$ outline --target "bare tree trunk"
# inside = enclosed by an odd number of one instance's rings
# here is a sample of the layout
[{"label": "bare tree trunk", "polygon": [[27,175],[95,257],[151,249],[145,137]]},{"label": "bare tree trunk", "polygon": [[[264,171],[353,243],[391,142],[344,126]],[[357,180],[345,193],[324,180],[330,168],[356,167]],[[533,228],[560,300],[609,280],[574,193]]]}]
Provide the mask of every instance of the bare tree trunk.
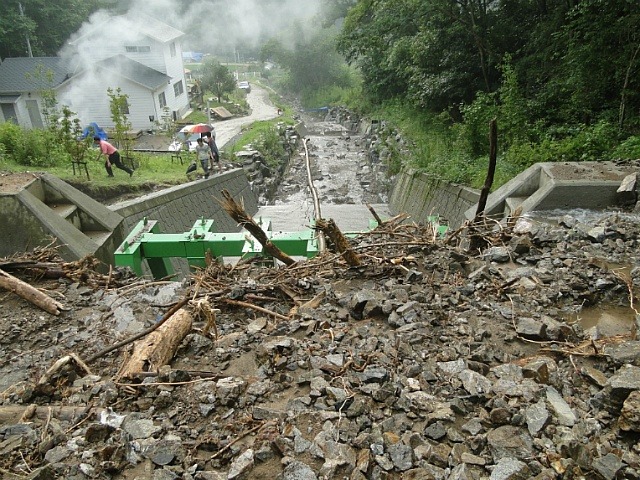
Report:
[{"label": "bare tree trunk", "polygon": [[296,263],[294,259],[274,245],[262,229],[244,209],[243,205],[236,202],[227,190],[223,190],[222,193],[224,200],[218,200],[225,211],[240,225],[252,234],[263,247],[264,251],[271,256],[281,261],[288,266]]},{"label": "bare tree trunk", "polygon": [[0,287],[4,288],[18,295],[42,309],[51,314],[55,315],[59,315],[63,305],[29,284],[11,275],[3,270],[0,270]]},{"label": "bare tree trunk", "polygon": [[352,249],[347,238],[342,233],[332,219],[327,220],[321,219],[316,219],[316,228],[321,229],[324,234],[332,241],[347,263],[351,266],[357,266],[361,265],[360,257]]},{"label": "bare tree trunk", "polygon": [[476,212],[471,229],[471,233],[470,250],[480,250],[483,243],[482,239],[475,231],[475,227],[480,221],[485,212],[486,204],[494,178],[495,170],[497,159],[497,121],[495,118],[490,121],[490,130],[489,135],[490,147],[489,164],[486,179],[481,191]]},{"label": "bare tree trunk", "polygon": [[626,113],[626,108],[627,90],[631,75],[633,65],[638,54],[640,50],[640,43],[636,48],[632,56],[628,65],[622,90],[621,95],[621,100],[619,110],[619,128],[622,129],[624,124]]},{"label": "bare tree trunk", "polygon": [[134,378],[139,372],[157,371],[161,366],[169,364],[182,341],[192,328],[192,315],[186,310],[180,309],[162,325],[156,330],[143,339],[135,343],[133,353],[127,363],[123,366],[118,374],[118,378]]}]

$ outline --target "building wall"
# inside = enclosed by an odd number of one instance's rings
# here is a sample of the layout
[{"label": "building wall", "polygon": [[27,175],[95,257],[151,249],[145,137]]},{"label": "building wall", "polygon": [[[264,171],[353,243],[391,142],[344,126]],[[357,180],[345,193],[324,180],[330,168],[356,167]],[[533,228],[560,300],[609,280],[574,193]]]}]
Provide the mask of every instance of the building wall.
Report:
[{"label": "building wall", "polygon": [[[182,49],[181,42],[177,40],[176,41],[167,43],[164,47],[164,52],[166,67],[166,72],[171,78],[170,92],[166,93],[167,103],[168,110],[178,112],[179,117],[183,116],[189,108],[189,103],[188,88],[184,71],[184,63],[182,57]],[[173,86],[177,81],[182,81],[183,91],[178,97],[175,96]],[[171,44],[175,42],[175,56],[171,57]]]},{"label": "building wall", "polygon": [[[83,126],[93,122],[104,128],[110,128],[114,127],[110,111],[110,99],[107,93],[107,88],[121,88],[122,94],[128,95],[129,111],[128,119],[134,129],[146,129],[151,128],[152,124],[149,120],[149,115],[157,115],[155,105],[158,99],[149,89],[118,76],[118,83],[114,83],[114,77],[106,76],[94,76],[90,73],[86,73],[75,82],[71,82],[61,89],[60,97],[63,103],[69,105],[70,110],[75,111]],[[87,96],[78,91],[77,85],[82,85],[83,90],[90,92],[91,101],[87,101]]]}]

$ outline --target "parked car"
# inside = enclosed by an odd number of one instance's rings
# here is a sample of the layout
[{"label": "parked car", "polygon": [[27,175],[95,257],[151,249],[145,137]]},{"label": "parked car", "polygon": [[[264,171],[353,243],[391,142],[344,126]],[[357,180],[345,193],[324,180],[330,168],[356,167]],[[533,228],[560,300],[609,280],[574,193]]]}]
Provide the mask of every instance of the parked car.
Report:
[{"label": "parked car", "polygon": [[248,81],[242,81],[238,83],[238,88],[247,92],[245,93],[250,93],[251,89],[251,87]]}]

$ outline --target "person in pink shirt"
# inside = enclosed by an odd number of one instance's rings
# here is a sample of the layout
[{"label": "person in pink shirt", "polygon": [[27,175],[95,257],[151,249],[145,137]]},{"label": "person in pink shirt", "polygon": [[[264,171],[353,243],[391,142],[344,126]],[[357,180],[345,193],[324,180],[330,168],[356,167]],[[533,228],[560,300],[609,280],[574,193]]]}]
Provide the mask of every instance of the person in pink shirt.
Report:
[{"label": "person in pink shirt", "polygon": [[111,144],[105,140],[101,140],[99,136],[94,136],[94,143],[99,147],[101,155],[105,155],[106,158],[105,163],[105,168],[109,177],[113,177],[112,165],[114,165],[118,168],[128,173],[131,177],[133,174],[133,170],[122,163],[120,155],[117,149]]}]

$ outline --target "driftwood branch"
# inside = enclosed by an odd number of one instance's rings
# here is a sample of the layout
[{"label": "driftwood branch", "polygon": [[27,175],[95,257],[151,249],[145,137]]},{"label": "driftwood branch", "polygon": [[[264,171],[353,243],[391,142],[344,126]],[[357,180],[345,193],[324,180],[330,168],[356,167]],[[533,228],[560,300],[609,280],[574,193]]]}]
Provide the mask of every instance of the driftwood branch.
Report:
[{"label": "driftwood branch", "polygon": [[223,200],[218,200],[224,210],[241,226],[251,233],[252,236],[263,246],[263,250],[269,255],[281,261],[288,266],[297,262],[281,250],[270,241],[266,234],[262,229],[244,209],[243,205],[236,202],[227,190],[222,191]]},{"label": "driftwood branch", "polygon": [[51,383],[54,376],[67,365],[71,365],[75,369],[80,371],[84,375],[91,375],[92,373],[86,364],[75,354],[71,354],[63,357],[58,360],[42,375],[37,384],[38,387]]},{"label": "driftwood branch", "polygon": [[266,314],[282,320],[290,320],[290,318],[267,309],[250,303],[230,299],[226,298],[222,298],[221,301],[227,304],[242,307],[253,309]]},{"label": "driftwood branch", "polygon": [[371,205],[367,203],[366,206],[370,212],[372,214],[378,225],[378,226],[382,226],[384,223],[375,210]]},{"label": "driftwood branch", "polygon": [[53,315],[59,315],[64,306],[63,305],[29,284],[11,275],[3,270],[0,270],[0,287],[10,291],[16,294],[45,311]]},{"label": "driftwood branch", "polygon": [[479,251],[485,244],[482,237],[477,232],[475,227],[480,224],[482,218],[485,214],[486,203],[493,183],[497,159],[497,119],[492,119],[490,123],[489,141],[490,145],[489,160],[489,165],[485,182],[482,188],[476,211],[475,216],[470,229],[471,236],[469,249],[472,251]]},{"label": "driftwood branch", "polygon": [[31,421],[36,419],[41,420],[46,420],[52,418],[56,418],[65,421],[75,421],[79,418],[85,416],[89,410],[98,415],[105,409],[101,408],[92,409],[87,406],[46,406],[2,405],[0,408],[0,425],[14,425],[21,422]]},{"label": "driftwood branch", "polygon": [[342,254],[343,257],[349,266],[357,266],[361,265],[361,260],[357,253],[352,249],[348,239],[344,236],[335,223],[333,219],[326,220],[322,219],[316,219],[315,227],[321,230],[334,244],[338,252]]}]

